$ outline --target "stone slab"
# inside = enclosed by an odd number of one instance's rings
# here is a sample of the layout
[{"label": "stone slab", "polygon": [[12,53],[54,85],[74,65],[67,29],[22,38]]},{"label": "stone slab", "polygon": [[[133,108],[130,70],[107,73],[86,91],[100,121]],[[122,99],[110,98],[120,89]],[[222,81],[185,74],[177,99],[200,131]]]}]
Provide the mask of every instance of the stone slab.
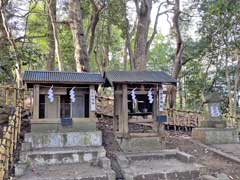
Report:
[{"label": "stone slab", "polygon": [[106,153],[104,147],[99,146],[101,147],[83,147],[53,148],[43,148],[39,150],[30,151],[24,152],[21,153],[20,157],[20,161],[26,163],[30,165],[39,166],[47,165],[60,164],[80,163],[89,162],[96,162],[101,158],[105,157]]},{"label": "stone slab", "polygon": [[29,133],[25,134],[25,139],[24,137],[25,142],[30,143],[31,143],[32,148],[35,149],[47,147],[65,147],[84,146],[101,146],[102,144],[102,135],[101,131],[93,131],[91,132],[76,132],[56,133]]},{"label": "stone slab", "polygon": [[[117,160],[116,160],[119,167],[123,179],[128,180],[151,180],[179,180],[194,179],[198,179],[200,175],[201,169],[205,167],[195,163],[193,156],[181,152],[177,150],[163,150],[161,151],[133,153],[126,153],[124,152],[116,154]],[[113,168],[116,169],[116,167]]]},{"label": "stone slab", "polygon": [[44,166],[38,167],[33,169],[29,169],[23,176],[19,177],[15,177],[14,180],[115,180],[115,173],[111,170],[110,169],[106,170],[96,166],[92,166],[87,163],[83,163],[85,164],[72,164],[64,165]]},{"label": "stone slab", "polygon": [[194,128],[192,131],[192,136],[194,140],[197,140],[205,144],[224,144],[239,143],[238,130],[234,128]]},{"label": "stone slab", "polygon": [[240,144],[214,144],[211,146],[223,152],[236,157],[236,158],[240,160]]},{"label": "stone slab", "polygon": [[203,120],[205,121],[200,121],[200,127],[203,128],[226,128],[226,121],[222,120]]}]

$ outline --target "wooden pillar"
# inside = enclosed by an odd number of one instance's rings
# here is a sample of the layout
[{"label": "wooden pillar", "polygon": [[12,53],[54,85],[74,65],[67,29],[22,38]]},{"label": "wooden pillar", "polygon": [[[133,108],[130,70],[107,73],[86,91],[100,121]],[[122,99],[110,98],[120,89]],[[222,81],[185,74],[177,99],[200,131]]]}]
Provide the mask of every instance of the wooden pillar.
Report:
[{"label": "wooden pillar", "polygon": [[123,111],[123,102],[122,98],[123,100],[122,86],[120,87],[119,85],[117,88],[118,91],[118,89],[121,90],[121,93],[118,97],[118,99],[116,103],[117,109],[116,109],[119,116],[117,117],[119,117],[118,121],[119,127],[119,134],[123,135],[124,131],[124,127],[123,124],[124,120]]},{"label": "wooden pillar", "polygon": [[125,84],[121,87],[123,88],[122,91],[122,115],[123,125],[123,129],[124,135],[127,135],[128,133],[128,93],[127,84]]},{"label": "wooden pillar", "polygon": [[[97,116],[95,115],[96,107],[96,96],[95,87],[94,85],[90,85],[89,88],[89,118],[94,118]],[[94,97],[92,94],[92,100],[91,97],[91,93],[93,94],[94,91]],[[93,106],[95,106],[95,107],[90,107]],[[92,105],[91,104],[92,102]]]},{"label": "wooden pillar", "polygon": [[114,89],[114,100],[113,104],[114,103],[113,122],[113,132],[116,133],[118,129],[119,114],[120,110],[119,105],[120,105],[119,103],[120,95],[116,94],[115,90],[117,89]]},{"label": "wooden pillar", "polygon": [[34,85],[33,90],[33,96],[34,94],[33,99],[33,119],[39,119],[39,85]]},{"label": "wooden pillar", "polygon": [[159,125],[156,120],[157,117],[159,113],[157,112],[159,112],[159,108],[158,105],[159,107],[158,96],[159,96],[158,93],[158,85],[154,85],[154,94],[153,109],[153,131],[155,132],[159,132]]}]

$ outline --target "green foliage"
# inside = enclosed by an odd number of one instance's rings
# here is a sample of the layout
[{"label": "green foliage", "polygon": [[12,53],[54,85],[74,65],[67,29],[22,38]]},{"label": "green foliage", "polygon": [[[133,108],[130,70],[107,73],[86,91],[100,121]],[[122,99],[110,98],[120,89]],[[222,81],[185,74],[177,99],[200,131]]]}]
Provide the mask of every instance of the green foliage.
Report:
[{"label": "green foliage", "polygon": [[160,70],[168,72],[170,69],[170,65],[171,67],[172,63],[171,59],[174,51],[169,41],[165,39],[161,33],[158,33],[156,36],[148,53],[147,69],[152,70],[158,71]]}]

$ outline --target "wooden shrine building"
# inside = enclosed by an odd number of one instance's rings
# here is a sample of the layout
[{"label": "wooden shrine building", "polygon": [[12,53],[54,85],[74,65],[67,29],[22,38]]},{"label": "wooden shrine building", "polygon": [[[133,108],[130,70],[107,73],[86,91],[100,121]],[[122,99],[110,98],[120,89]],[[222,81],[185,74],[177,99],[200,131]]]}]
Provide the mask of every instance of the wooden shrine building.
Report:
[{"label": "wooden shrine building", "polygon": [[104,73],[104,77],[105,81],[104,86],[107,87],[112,87],[114,91],[114,99],[113,128],[115,133],[117,137],[123,137],[152,136],[158,135],[158,128],[159,124],[165,120],[163,115],[163,102],[164,98],[163,85],[167,85],[169,84],[176,85],[176,80],[166,73],[158,71],[110,71]]},{"label": "wooden shrine building", "polygon": [[31,122],[32,131],[59,131],[67,129],[66,127],[71,128],[87,130],[91,127],[96,127],[96,121],[95,116],[96,104],[95,100],[96,90],[99,84],[103,84],[103,79],[101,74],[91,73],[63,72],[49,71],[24,71],[23,81],[25,85],[26,83],[28,89],[32,91],[33,99],[33,112]]}]

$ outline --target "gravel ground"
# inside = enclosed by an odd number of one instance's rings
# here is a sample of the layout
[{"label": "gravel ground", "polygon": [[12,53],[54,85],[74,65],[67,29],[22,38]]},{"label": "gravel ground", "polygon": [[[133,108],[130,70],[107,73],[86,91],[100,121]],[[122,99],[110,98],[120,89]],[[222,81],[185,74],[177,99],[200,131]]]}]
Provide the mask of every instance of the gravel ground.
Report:
[{"label": "gravel ground", "polygon": [[[206,168],[206,174],[211,175],[216,177],[219,173],[223,173],[227,175],[229,179],[236,180],[240,180],[240,164],[238,164],[209,151],[208,150],[208,149],[201,146],[197,143],[191,141],[191,133],[187,132],[181,132],[169,131],[165,134],[167,134],[166,143],[167,148],[170,149],[178,148],[179,150],[183,151],[192,155],[196,158],[196,162],[205,166]],[[107,118],[103,119],[99,119],[98,126],[99,129],[103,131],[103,144],[105,147],[107,151],[107,156],[112,159],[114,158],[113,152],[118,151],[120,151],[120,148],[114,138],[114,135],[112,131],[112,119],[110,118]]]}]

